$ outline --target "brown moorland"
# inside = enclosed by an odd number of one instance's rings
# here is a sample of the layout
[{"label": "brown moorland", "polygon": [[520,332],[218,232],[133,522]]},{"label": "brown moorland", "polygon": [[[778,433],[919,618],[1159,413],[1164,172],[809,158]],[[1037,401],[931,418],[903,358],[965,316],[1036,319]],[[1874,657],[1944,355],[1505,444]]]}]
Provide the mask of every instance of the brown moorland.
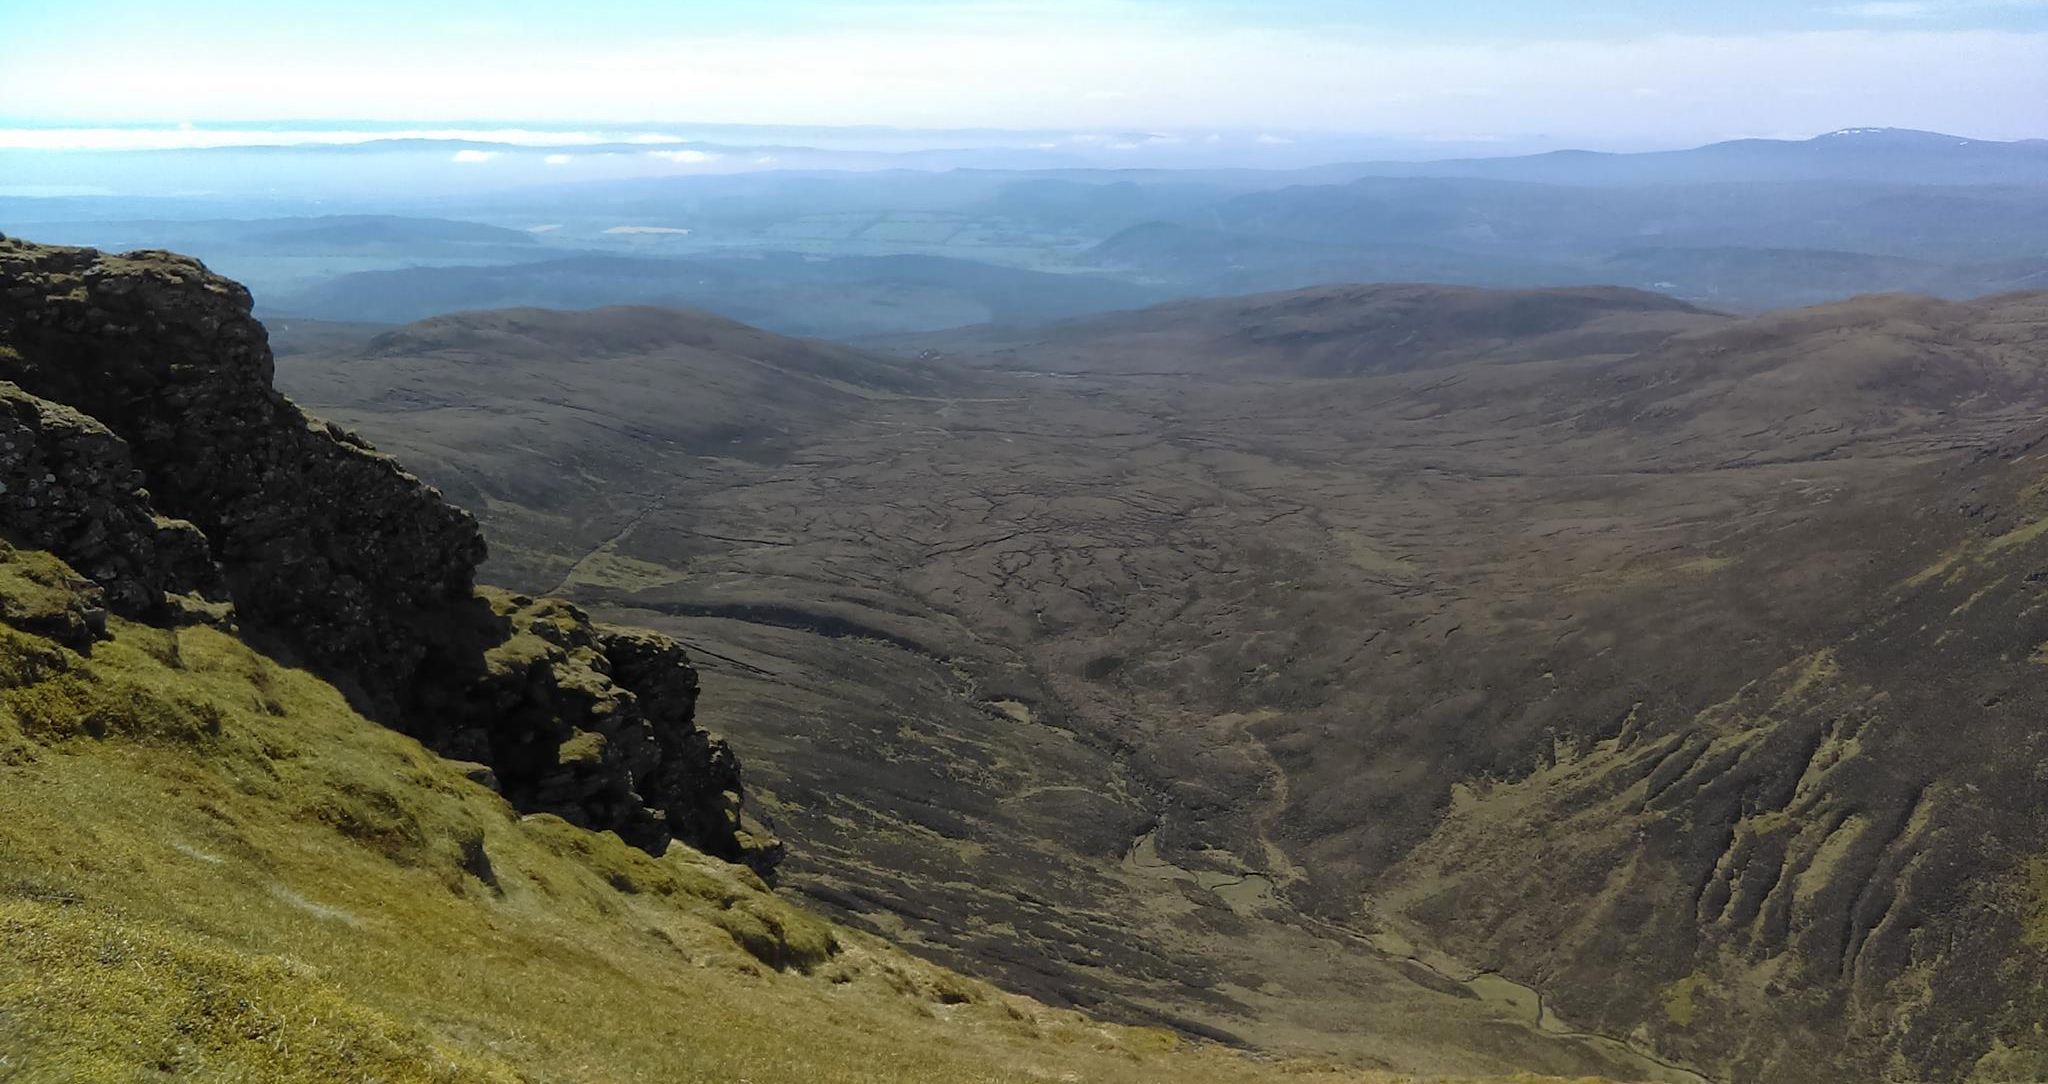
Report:
[{"label": "brown moorland", "polygon": [[[785,882],[849,920],[1037,996],[1269,1048],[1431,1071],[1518,1065],[1732,1080],[2008,1080],[2041,1070],[2048,845],[2042,718],[2048,488],[2035,441],[2048,387],[2048,294],[1953,302],[1889,295],[1742,320],[1623,290],[1493,293],[1411,287],[1345,287],[1175,306],[1028,331],[973,330],[896,344],[894,357],[776,339],[698,314],[464,314],[283,364],[281,386],[397,453],[479,515],[494,548],[485,576],[680,636],[705,670],[705,717],[746,753],[758,806],[792,846]],[[614,345],[586,346],[590,324],[620,327]]]}]

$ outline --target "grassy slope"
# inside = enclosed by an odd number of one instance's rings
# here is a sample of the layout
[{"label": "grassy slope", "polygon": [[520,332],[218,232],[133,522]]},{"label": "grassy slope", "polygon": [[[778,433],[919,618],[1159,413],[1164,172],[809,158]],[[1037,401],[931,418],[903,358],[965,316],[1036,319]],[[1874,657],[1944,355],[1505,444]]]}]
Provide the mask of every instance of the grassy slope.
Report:
[{"label": "grassy slope", "polygon": [[[995,991],[818,920],[780,901],[748,873],[679,847],[660,860],[547,817],[520,817],[456,766],[355,715],[331,686],[265,659],[231,636],[204,626],[168,631],[117,621],[87,659],[42,638],[0,625],[0,1080],[531,1081],[1203,1081],[1360,1079],[1310,1065],[1257,1062],[1146,1030],[1110,1027]],[[0,550],[0,613],[47,609],[64,601],[47,555]]]}]

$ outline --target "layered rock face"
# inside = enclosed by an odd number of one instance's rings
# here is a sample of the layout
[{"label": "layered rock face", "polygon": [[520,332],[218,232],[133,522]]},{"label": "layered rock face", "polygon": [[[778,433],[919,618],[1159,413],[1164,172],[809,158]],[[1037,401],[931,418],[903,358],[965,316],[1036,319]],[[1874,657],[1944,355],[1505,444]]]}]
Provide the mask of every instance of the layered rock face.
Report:
[{"label": "layered rock face", "polygon": [[551,812],[658,852],[674,837],[725,858],[772,865],[775,844],[740,828],[740,772],[728,748],[693,723],[697,679],[679,645],[656,635],[595,627],[581,611],[557,602],[478,594],[473,580],[486,548],[472,518],[349,432],[310,418],[272,387],[272,357],[246,291],[187,258],[153,251],[118,256],[0,239],[0,394],[0,528],[21,545],[52,551],[98,583],[108,609],[137,620],[232,620],[255,640],[334,679],[369,712],[447,753],[488,764],[507,797],[522,809]]}]

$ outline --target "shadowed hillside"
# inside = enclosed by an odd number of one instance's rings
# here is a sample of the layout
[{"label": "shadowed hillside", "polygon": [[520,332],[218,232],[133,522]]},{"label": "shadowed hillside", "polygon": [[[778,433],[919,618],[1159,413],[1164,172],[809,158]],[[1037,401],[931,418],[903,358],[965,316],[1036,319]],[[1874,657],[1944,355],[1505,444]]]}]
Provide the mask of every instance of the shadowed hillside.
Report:
[{"label": "shadowed hillside", "polygon": [[1713,327],[1729,318],[1659,295],[1608,286],[1504,291],[1455,286],[1401,284],[1332,286],[1246,298],[1181,302],[1139,311],[1071,321],[1035,330],[973,329],[906,340],[980,364],[1067,372],[1108,374],[1199,373],[1253,377],[1347,377],[1440,367],[1466,362],[1507,362],[1628,354],[1660,344],[1679,332]]},{"label": "shadowed hillside", "polygon": [[912,254],[824,258],[784,250],[742,255],[665,259],[589,254],[480,266],[447,266],[361,271],[309,286],[265,294],[266,311],[342,321],[407,322],[454,311],[529,306],[574,307],[631,304],[682,305],[710,309],[787,333],[849,336],[926,330],[992,321],[1037,321],[1146,303],[1170,295],[1147,286],[1091,274],[1055,274],[956,259]]}]

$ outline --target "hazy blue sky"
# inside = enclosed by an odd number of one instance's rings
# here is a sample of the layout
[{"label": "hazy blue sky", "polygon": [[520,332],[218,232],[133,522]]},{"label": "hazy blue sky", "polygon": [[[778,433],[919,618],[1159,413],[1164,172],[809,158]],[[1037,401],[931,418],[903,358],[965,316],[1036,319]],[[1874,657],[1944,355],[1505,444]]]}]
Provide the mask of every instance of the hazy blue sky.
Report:
[{"label": "hazy blue sky", "polygon": [[0,123],[18,125],[300,119],[407,121],[676,122],[1348,131],[1465,139],[1543,134],[1590,143],[1678,144],[1739,135],[1801,135],[1854,124],[1928,127],[1993,138],[2048,135],[2048,0],[1871,0],[1839,2],[1621,0],[1416,2],[1313,0],[755,0],[751,2],[371,0],[326,3],[232,0],[0,0]]}]

